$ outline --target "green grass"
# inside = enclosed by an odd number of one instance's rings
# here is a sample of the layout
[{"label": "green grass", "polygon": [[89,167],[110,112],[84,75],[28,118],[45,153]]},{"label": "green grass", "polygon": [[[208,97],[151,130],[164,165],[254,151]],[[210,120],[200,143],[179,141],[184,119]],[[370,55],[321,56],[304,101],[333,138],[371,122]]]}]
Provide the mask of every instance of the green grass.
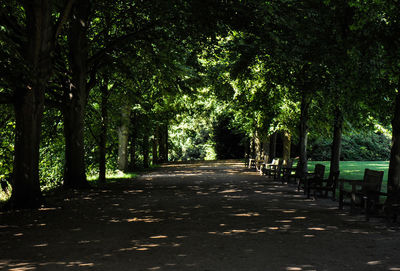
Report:
[{"label": "green grass", "polygon": [[[340,178],[345,179],[362,179],[363,177],[365,168],[376,170],[384,171],[384,181],[387,181],[388,173],[389,161],[340,161]],[[325,173],[326,178],[329,174],[330,166],[330,161],[309,161],[308,166],[309,171],[314,171],[315,164],[319,163],[326,166]]]},{"label": "green grass", "polygon": [[[339,178],[342,179],[357,180],[362,180],[363,178],[365,168],[376,170],[384,171],[384,174],[382,186],[382,191],[387,191],[387,183],[388,175],[389,161],[340,161],[340,174]],[[329,174],[330,168],[330,161],[308,161],[308,170],[312,172],[314,170],[315,164],[319,163],[326,166],[325,173],[325,178],[327,178]]]},{"label": "green grass", "polygon": [[[112,179],[131,179],[136,178],[138,174],[136,173],[125,173],[118,171],[119,172],[108,173],[106,176],[106,178],[107,180]],[[98,180],[99,176],[97,175],[91,175],[93,176],[88,176],[88,181],[90,182]]]}]

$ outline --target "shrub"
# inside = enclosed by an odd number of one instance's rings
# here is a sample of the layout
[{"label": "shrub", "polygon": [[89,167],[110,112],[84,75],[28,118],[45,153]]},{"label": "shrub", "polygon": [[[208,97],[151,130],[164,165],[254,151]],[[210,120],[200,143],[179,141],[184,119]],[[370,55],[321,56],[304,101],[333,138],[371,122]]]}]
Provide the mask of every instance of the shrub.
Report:
[{"label": "shrub", "polygon": [[[390,147],[391,141],[388,137],[380,133],[367,132],[363,133],[353,133],[348,135],[344,135],[342,139],[342,143],[341,160],[348,161],[385,161],[390,159]],[[308,149],[308,155],[311,160],[330,160],[332,139],[322,138],[313,138],[315,139],[310,139]]]}]

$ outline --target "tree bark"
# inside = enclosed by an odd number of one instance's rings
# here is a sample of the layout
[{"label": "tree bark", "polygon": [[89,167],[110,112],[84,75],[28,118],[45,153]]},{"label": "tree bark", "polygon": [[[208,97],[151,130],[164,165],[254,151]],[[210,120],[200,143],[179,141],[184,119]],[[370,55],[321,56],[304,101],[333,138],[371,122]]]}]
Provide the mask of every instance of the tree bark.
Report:
[{"label": "tree bark", "polygon": [[160,130],[159,137],[160,135],[159,156],[159,161],[162,162],[167,162],[168,160],[168,125],[166,124],[161,124],[159,132]]},{"label": "tree bark", "polygon": [[34,208],[39,207],[42,201],[42,197],[39,178],[39,151],[41,127],[41,122],[43,114],[44,100],[44,93],[43,89],[36,88],[31,90],[24,90],[18,91],[19,98],[14,107],[16,120],[15,137],[14,167],[13,174],[11,203],[13,208]]},{"label": "tree bark", "polygon": [[136,113],[134,113],[130,120],[131,122],[131,126],[130,145],[130,153],[129,168],[132,172],[136,167],[136,156],[137,128],[137,118]]},{"label": "tree bark", "polygon": [[118,148],[118,169],[125,172],[128,168],[127,169],[128,163],[128,150],[129,128],[129,124],[130,106],[126,105],[121,107],[121,121],[118,130],[118,139],[119,143]]},{"label": "tree bark", "polygon": [[80,0],[74,7],[73,12],[73,19],[68,37],[69,47],[69,57],[72,74],[72,82],[68,89],[64,92],[65,103],[63,112],[64,118],[65,152],[64,187],[77,189],[90,187],[86,178],[85,167],[84,134],[84,125],[85,109],[87,102],[88,92],[87,85],[88,71],[87,62],[88,58],[87,31],[88,19],[90,11],[90,4],[89,0]]},{"label": "tree bark", "polygon": [[164,131],[164,144],[165,154],[164,161],[167,162],[168,162],[169,144],[169,135],[168,124],[165,124]]},{"label": "tree bark", "polygon": [[285,162],[286,163],[290,160],[291,152],[291,135],[288,131],[284,131],[282,135],[283,147],[283,159]]},{"label": "tree bark", "polygon": [[308,171],[307,166],[307,148],[308,132],[309,126],[308,128],[309,109],[310,101],[306,94],[303,93],[301,103],[300,125],[299,134],[300,139],[299,140],[299,147],[300,145],[299,152],[300,152],[299,157],[299,162],[298,164],[300,177],[304,177]]},{"label": "tree bark", "polygon": [[104,78],[104,83],[101,88],[101,127],[99,147],[99,182],[101,183],[105,183],[106,179],[106,149],[107,141],[108,119],[107,105],[108,99],[108,82],[107,78]]},{"label": "tree bark", "polygon": [[142,153],[143,155],[143,167],[145,168],[149,168],[149,132],[147,127],[145,127],[145,129],[143,137]]},{"label": "tree bark", "polygon": [[262,154],[262,149],[260,135],[258,131],[255,131],[254,137],[255,151],[255,156],[259,158],[261,158]]},{"label": "tree bark", "polygon": [[159,160],[158,155],[159,140],[159,136],[158,127],[156,127],[153,138],[152,143],[152,159],[153,159],[152,163],[153,165],[157,164]]},{"label": "tree bark", "polygon": [[255,158],[256,154],[255,145],[255,139],[254,134],[250,139],[250,158]]},{"label": "tree bark", "polygon": [[263,154],[262,158],[266,160],[268,162],[270,155],[270,136],[265,136],[265,138],[263,140]]},{"label": "tree bark", "polygon": [[389,165],[388,180],[388,202],[400,202],[400,95],[398,92],[396,95],[394,116],[392,122],[392,143],[390,161]]},{"label": "tree bark", "polygon": [[20,78],[25,80],[16,88],[14,93],[15,99],[14,108],[16,121],[15,136],[15,144],[14,163],[12,183],[12,194],[10,204],[12,208],[34,208],[39,207],[42,201],[42,197],[39,179],[39,151],[41,128],[44,106],[44,94],[47,82],[51,75],[52,61],[51,53],[54,48],[55,40],[53,36],[53,27],[51,19],[51,14],[52,10],[50,1],[24,1],[24,9],[26,13],[26,43],[21,45],[21,54],[25,58],[27,71],[22,71]]},{"label": "tree bark", "polygon": [[342,138],[343,116],[342,112],[338,106],[335,110],[334,114],[335,114],[334,118],[333,143],[332,141],[331,152],[330,173],[332,174],[340,170],[340,166],[341,144]]}]

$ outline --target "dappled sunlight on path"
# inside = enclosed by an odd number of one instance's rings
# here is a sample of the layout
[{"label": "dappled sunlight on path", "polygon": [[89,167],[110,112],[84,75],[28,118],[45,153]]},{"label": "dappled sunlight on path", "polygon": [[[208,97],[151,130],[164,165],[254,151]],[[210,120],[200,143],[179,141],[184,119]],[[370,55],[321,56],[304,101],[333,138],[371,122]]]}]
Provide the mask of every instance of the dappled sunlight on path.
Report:
[{"label": "dappled sunlight on path", "polygon": [[243,164],[237,161],[213,161],[175,164],[166,164],[131,181],[123,181],[88,191],[70,191],[49,200],[48,206],[39,210],[0,214],[0,270],[203,270],[400,270],[400,259],[398,249],[400,238],[398,229],[376,221],[366,224],[362,218],[338,211],[336,203],[329,200],[308,200],[292,186],[282,185],[245,169]]}]

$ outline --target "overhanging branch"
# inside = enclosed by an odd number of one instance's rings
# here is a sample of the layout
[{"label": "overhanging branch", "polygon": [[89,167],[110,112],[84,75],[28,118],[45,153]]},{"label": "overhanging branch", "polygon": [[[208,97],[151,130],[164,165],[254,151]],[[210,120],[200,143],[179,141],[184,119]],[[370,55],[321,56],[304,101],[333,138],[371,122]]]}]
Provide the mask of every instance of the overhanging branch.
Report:
[{"label": "overhanging branch", "polygon": [[104,57],[109,53],[120,46],[125,45],[133,41],[141,40],[139,37],[139,35],[147,31],[157,24],[157,22],[152,22],[154,23],[151,23],[145,27],[139,30],[120,37],[114,40],[103,49],[94,54],[89,60],[88,62],[89,66],[93,66],[97,65],[97,63],[101,62]]},{"label": "overhanging branch", "polygon": [[54,38],[57,38],[61,33],[62,29],[69,17],[74,3],[75,3],[75,0],[67,0],[66,4],[57,22],[54,35]]}]

